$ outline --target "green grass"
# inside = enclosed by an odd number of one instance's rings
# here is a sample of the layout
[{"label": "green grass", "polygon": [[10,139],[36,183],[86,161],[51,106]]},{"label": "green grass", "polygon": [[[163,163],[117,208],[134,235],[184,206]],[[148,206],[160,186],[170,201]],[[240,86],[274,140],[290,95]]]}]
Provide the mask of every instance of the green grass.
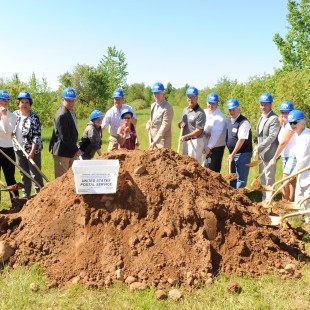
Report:
[{"label": "green grass", "polygon": [[[228,278],[222,274],[216,278],[213,285],[190,291],[186,291],[184,297],[179,301],[168,300],[160,301],[155,298],[155,288],[150,288],[143,292],[131,291],[123,284],[117,284],[107,289],[98,290],[88,289],[74,284],[62,289],[54,289],[46,290],[47,281],[44,277],[42,269],[37,264],[29,268],[21,267],[14,269],[4,265],[0,270],[0,310],[13,309],[293,309],[310,309],[310,296],[309,292],[310,280],[310,267],[306,266],[302,271],[303,277],[299,279],[293,279],[283,280],[276,276],[264,276],[258,279],[235,277]],[[44,149],[42,153],[43,165],[42,169],[51,182],[54,178],[52,156],[48,151],[48,145],[51,134],[51,128],[44,128],[42,134],[44,145]],[[145,128],[145,124],[149,117],[149,109],[138,111],[139,119],[137,129],[141,149],[148,150],[148,138]],[[183,108],[174,107],[175,113],[172,131],[174,137],[172,147],[176,152],[177,149],[179,132],[177,122],[181,115]],[[233,279],[241,285],[242,289],[240,294],[231,293],[227,290],[227,286]],[[0,209],[8,207],[9,203],[8,193],[3,192]],[[108,133],[104,130],[102,151],[107,151]],[[258,173],[258,167],[250,169],[249,184]],[[79,120],[79,132],[81,136],[88,120]],[[33,282],[39,283],[39,289],[36,293],[30,290],[29,285]],[[310,234],[305,235],[306,249],[310,255]],[[227,165],[224,159],[222,173],[227,173]],[[280,166],[277,170],[277,180],[281,178],[281,171]],[[16,173],[17,179],[20,180],[19,174]]]}]

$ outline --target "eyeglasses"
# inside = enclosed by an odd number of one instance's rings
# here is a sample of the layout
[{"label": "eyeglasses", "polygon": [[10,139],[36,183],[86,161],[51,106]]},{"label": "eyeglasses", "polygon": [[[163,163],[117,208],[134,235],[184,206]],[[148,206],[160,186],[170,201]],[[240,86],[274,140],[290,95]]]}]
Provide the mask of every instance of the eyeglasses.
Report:
[{"label": "eyeglasses", "polygon": [[288,111],[280,111],[281,114],[287,115],[291,112]]},{"label": "eyeglasses", "polygon": [[299,122],[297,121],[293,121],[295,122],[289,122],[290,125],[295,125]]}]

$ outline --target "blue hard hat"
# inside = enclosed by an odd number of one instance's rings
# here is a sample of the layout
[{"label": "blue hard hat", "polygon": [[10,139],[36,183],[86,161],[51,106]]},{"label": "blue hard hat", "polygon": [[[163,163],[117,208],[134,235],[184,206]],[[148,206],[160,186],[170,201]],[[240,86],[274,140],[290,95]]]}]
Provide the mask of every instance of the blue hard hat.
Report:
[{"label": "blue hard hat", "polygon": [[32,100],[30,93],[26,91],[23,91],[19,93],[17,99],[27,99]]},{"label": "blue hard hat", "polygon": [[133,111],[130,109],[123,109],[121,112],[121,118],[123,118],[125,114],[129,114],[127,113],[131,114],[132,118],[133,116]]},{"label": "blue hard hat", "polygon": [[152,87],[152,93],[154,93],[163,92],[165,89],[163,84],[159,82],[155,83]]},{"label": "blue hard hat", "polygon": [[293,103],[289,101],[285,100],[287,101],[283,101],[280,106],[279,109],[279,111],[292,111],[294,108]]},{"label": "blue hard hat", "polygon": [[119,98],[124,97],[124,93],[122,89],[116,89],[113,93],[112,98]]},{"label": "blue hard hat", "polygon": [[228,100],[226,104],[226,109],[228,110],[236,108],[240,106],[238,100],[234,98],[232,98]]},{"label": "blue hard hat", "polygon": [[9,94],[8,91],[4,90],[0,90],[0,99],[6,100],[10,100],[11,99]]},{"label": "blue hard hat", "polygon": [[72,88],[67,88],[63,90],[62,94],[62,98],[67,99],[75,99],[77,98],[75,90]]},{"label": "blue hard hat", "polygon": [[271,94],[267,93],[263,93],[259,98],[259,102],[262,103],[271,103],[273,102],[273,98]]},{"label": "blue hard hat", "polygon": [[91,112],[90,116],[90,120],[92,121],[97,118],[104,117],[104,114],[99,110],[95,110]]},{"label": "blue hard hat", "polygon": [[197,88],[192,86],[191,86],[186,90],[186,94],[187,96],[192,95],[198,96],[199,92]]},{"label": "blue hard hat", "polygon": [[289,123],[292,122],[297,121],[303,119],[305,119],[305,116],[303,112],[299,110],[293,110],[289,113],[288,117],[288,121]]},{"label": "blue hard hat", "polygon": [[218,103],[219,101],[218,94],[217,94],[213,92],[212,92],[209,94],[208,95],[206,99],[206,102],[213,103]]}]

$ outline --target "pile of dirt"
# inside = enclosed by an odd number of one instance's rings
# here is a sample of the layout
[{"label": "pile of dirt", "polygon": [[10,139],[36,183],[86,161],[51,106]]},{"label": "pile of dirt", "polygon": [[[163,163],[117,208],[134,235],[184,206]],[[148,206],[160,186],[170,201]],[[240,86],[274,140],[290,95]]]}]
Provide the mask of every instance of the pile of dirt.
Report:
[{"label": "pile of dirt", "polygon": [[288,226],[276,227],[269,227],[270,222],[266,211],[229,186],[221,175],[204,168],[191,158],[179,155],[173,151],[164,149],[152,151],[127,151],[119,150],[103,155],[100,159],[119,159],[120,169],[116,194],[78,195],[75,190],[73,171],[69,171],[63,176],[48,184],[16,214],[0,214],[0,239],[9,243],[16,250],[9,260],[10,265],[29,264],[37,261],[44,267],[49,278],[61,285],[71,282],[75,282],[100,287],[112,282],[116,279],[126,279],[164,287],[170,284],[194,285],[220,271],[228,274],[251,275],[255,276],[271,272],[284,274],[286,265],[298,265],[307,258],[303,244],[297,231]]}]

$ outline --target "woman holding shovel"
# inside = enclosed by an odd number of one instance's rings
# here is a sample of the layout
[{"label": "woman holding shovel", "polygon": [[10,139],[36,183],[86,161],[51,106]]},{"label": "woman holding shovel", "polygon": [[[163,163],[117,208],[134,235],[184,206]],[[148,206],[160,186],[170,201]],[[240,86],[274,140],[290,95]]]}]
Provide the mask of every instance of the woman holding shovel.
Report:
[{"label": "woman holding shovel", "polygon": [[[3,154],[5,154],[15,162],[15,155],[12,142],[11,136],[16,124],[16,117],[13,113],[8,110],[9,101],[11,100],[9,93],[5,90],[0,90],[0,148],[3,153],[0,154],[0,169],[2,168],[7,185],[12,185],[16,184],[15,175],[15,167]],[[18,197],[18,190],[14,191],[14,196]],[[13,196],[10,192],[11,200]]]},{"label": "woman holding shovel", "polygon": [[[13,141],[14,149],[19,166],[34,178],[38,184],[34,184],[34,188],[36,195],[40,189],[39,185],[43,188],[43,181],[42,176],[34,166],[29,161],[31,158],[41,170],[41,152],[42,148],[41,133],[41,124],[37,115],[31,110],[32,100],[30,93],[23,91],[19,93],[17,100],[19,109],[13,113],[17,116],[16,126],[13,133],[16,137],[17,142]],[[23,198],[30,198],[31,194],[32,181],[25,174],[21,172],[21,178],[24,186],[23,191]],[[24,151],[29,155],[26,157],[23,151]]]},{"label": "woman holding shovel", "polygon": [[[292,129],[288,121],[288,116],[290,111],[294,110],[294,106],[291,102],[286,100],[287,101],[282,102],[279,109],[280,113],[279,119],[281,128],[278,137],[279,144],[275,154],[271,160],[268,165],[276,165],[277,159],[281,155],[282,160],[283,178],[289,176],[292,172],[296,165],[296,139],[297,135]],[[294,179],[282,188],[282,199],[288,201],[293,202],[294,200],[296,183],[296,179]]]},{"label": "woman holding shovel", "polygon": [[[292,110],[288,116],[288,122],[292,129],[297,135],[296,140],[296,145],[298,145],[296,152],[296,156],[297,160],[296,165],[292,173],[293,174],[297,172],[306,167],[310,167],[310,129],[306,127],[305,116],[303,112],[299,110]],[[296,185],[295,202],[298,203],[302,198],[310,195],[310,169],[300,174]],[[306,200],[302,205],[303,209],[310,210],[310,200]],[[310,216],[309,214],[305,216],[305,223],[310,224]]]}]

